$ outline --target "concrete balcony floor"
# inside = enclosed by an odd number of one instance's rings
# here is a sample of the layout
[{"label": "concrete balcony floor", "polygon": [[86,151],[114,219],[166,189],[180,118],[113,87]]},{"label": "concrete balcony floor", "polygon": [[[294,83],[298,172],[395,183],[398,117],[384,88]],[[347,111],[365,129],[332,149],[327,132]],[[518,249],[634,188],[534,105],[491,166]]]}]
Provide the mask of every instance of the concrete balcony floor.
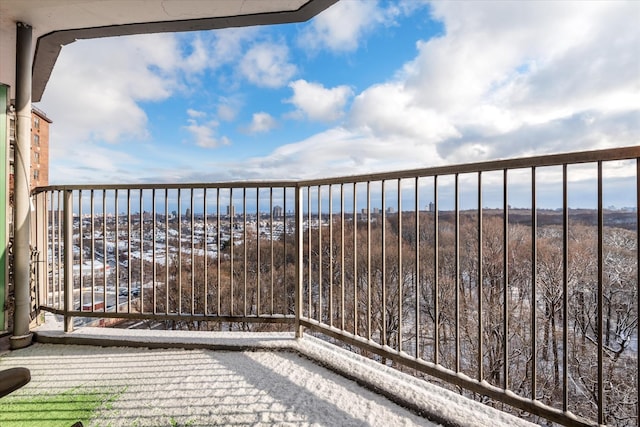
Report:
[{"label": "concrete balcony floor", "polygon": [[[205,333],[146,330],[120,330],[100,328],[83,328],[68,335],[53,328],[37,330],[37,343],[27,348],[0,354],[0,370],[20,365],[31,369],[32,379],[29,384],[0,401],[0,412],[13,399],[72,391],[109,395],[109,402],[98,407],[89,425],[96,426],[256,426],[277,425],[300,426],[437,426],[426,417],[450,425],[496,426],[532,425],[524,421],[340,349],[310,336],[296,341],[292,334],[254,333]],[[11,415],[16,421],[30,419],[32,414],[16,412]],[[396,404],[382,394],[392,397]]]}]

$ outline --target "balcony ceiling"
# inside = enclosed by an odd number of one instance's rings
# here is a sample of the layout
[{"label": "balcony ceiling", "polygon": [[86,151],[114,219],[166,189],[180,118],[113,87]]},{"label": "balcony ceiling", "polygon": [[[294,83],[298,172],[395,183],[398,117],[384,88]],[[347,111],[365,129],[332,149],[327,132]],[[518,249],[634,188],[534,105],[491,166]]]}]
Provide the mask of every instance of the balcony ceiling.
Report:
[{"label": "balcony ceiling", "polygon": [[190,31],[307,21],[338,0],[331,0],[150,0],[1,0],[0,5],[0,82],[14,87],[15,70],[16,22],[22,22],[33,27],[34,64],[33,69],[33,100],[38,101],[41,97],[58,55],[62,47],[79,39],[85,39],[147,33]]}]

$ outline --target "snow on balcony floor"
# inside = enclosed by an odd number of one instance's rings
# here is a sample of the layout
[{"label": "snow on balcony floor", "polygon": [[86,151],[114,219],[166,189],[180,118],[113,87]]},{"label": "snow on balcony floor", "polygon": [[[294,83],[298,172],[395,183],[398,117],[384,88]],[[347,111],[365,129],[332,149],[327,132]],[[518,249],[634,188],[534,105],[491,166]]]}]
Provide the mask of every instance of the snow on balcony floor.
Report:
[{"label": "snow on balcony floor", "polygon": [[[172,346],[182,343],[196,347],[199,342],[213,343],[227,349],[235,346],[243,350],[231,351],[196,348],[189,350],[179,348],[105,347],[38,343],[0,356],[0,369],[23,365],[31,370],[32,381],[11,396],[26,396],[42,393],[56,393],[80,388],[89,392],[97,390],[111,392],[116,398],[97,412],[90,426],[155,426],[178,425],[201,426],[223,425],[358,426],[432,426],[436,424],[337,373],[341,372],[376,389],[385,390],[412,406],[450,424],[475,426],[532,425],[521,420],[361,357],[309,336],[297,341],[291,334],[229,333],[189,333],[174,331],[124,330],[98,328],[83,328],[65,336],[81,340],[104,339],[120,343],[129,340],[139,345]],[[57,331],[41,331],[38,339],[61,337]]]}]

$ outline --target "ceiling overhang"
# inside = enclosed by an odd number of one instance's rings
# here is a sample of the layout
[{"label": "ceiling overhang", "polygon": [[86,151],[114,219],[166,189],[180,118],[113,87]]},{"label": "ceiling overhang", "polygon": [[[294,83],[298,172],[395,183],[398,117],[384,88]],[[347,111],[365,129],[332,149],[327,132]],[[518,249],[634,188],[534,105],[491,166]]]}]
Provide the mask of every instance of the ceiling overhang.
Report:
[{"label": "ceiling overhang", "polygon": [[[338,0],[133,0],[4,0],[0,4],[0,21],[3,39],[1,58],[15,64],[15,26],[18,21],[33,27],[33,36],[36,41],[34,54],[32,99],[36,102],[40,100],[62,47],[77,40],[127,35],[208,30],[226,28],[301,22],[310,19]],[[7,37],[12,38],[13,46],[7,45]],[[9,59],[4,56],[12,53],[14,57]]]}]

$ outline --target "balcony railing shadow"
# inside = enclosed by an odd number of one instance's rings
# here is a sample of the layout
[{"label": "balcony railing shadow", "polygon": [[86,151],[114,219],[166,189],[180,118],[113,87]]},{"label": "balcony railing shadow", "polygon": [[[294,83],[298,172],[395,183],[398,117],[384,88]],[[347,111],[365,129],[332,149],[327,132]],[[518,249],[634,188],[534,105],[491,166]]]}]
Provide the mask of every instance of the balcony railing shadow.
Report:
[{"label": "balcony railing shadow", "polygon": [[385,364],[434,378],[442,385],[492,405],[503,407],[528,419],[571,425],[637,425],[638,419],[638,228],[639,148],[615,149],[308,181],[46,187],[35,191],[34,246],[37,250],[35,308],[63,316],[66,333],[98,321],[104,324],[141,320],[149,328],[201,331],[288,331],[301,338],[304,330]]}]

